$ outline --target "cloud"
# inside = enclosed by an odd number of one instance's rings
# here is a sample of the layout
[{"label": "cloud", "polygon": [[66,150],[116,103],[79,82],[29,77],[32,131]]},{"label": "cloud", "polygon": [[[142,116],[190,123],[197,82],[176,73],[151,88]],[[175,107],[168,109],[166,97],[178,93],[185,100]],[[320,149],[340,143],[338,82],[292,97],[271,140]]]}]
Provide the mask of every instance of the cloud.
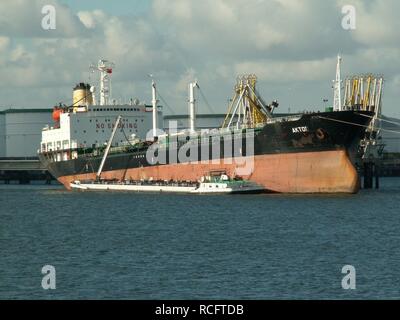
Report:
[{"label": "cloud", "polygon": [[98,24],[103,22],[106,18],[106,14],[103,11],[99,10],[94,10],[92,11],[81,11],[77,13],[77,15],[86,28],[90,29],[94,29]]},{"label": "cloud", "polygon": [[[240,74],[253,73],[257,75],[259,79],[271,83],[288,83],[296,81],[323,81],[332,76],[333,67],[336,62],[336,58],[326,58],[321,60],[301,61],[273,61],[269,60],[257,61],[248,61],[236,64],[234,68],[236,74]],[[318,69],[317,73],[313,72]]]},{"label": "cloud", "polygon": [[354,6],[356,10],[356,29],[350,33],[355,41],[369,47],[375,46],[383,48],[388,47],[398,47],[400,42],[400,35],[398,31],[400,28],[400,21],[398,18],[398,13],[400,9],[400,2],[396,0],[379,0],[367,1],[355,0],[351,1],[345,0],[341,0],[337,2],[341,5],[350,4]]},{"label": "cloud", "polygon": [[[15,38],[27,38],[38,37],[49,38],[72,37],[84,36],[86,33],[86,29],[75,14],[73,14],[69,8],[55,0],[2,0],[0,3],[0,35],[6,35]],[[44,30],[42,27],[42,20],[45,16],[42,12],[42,8],[47,5],[55,6],[56,12],[56,30]]]},{"label": "cloud", "polygon": [[10,39],[8,37],[0,36],[0,52],[3,51],[7,50],[7,47],[8,49],[10,43]]},{"label": "cloud", "polygon": [[214,1],[210,0],[196,1],[177,0],[172,2],[167,0],[156,0],[153,4],[153,11],[158,21],[167,28],[168,32],[182,51],[194,51],[201,55],[206,54],[226,58],[235,58],[239,56],[253,59],[264,58],[280,59],[284,58],[302,60],[322,57],[333,56],[339,45],[345,52],[354,52],[353,42],[350,34],[341,28],[341,10],[335,2],[324,2],[317,0],[289,1],[264,1],[226,0]]},{"label": "cloud", "polygon": [[183,93],[185,92],[186,93],[188,89],[188,84],[196,80],[196,71],[192,68],[185,70],[185,71],[180,77],[175,86],[176,93],[177,92]]},{"label": "cloud", "polygon": [[[97,76],[89,73],[89,65],[102,58],[113,61],[116,65],[113,77],[113,95],[126,98],[136,97],[149,102],[151,93],[147,74],[152,73],[157,80],[159,91],[176,113],[187,112],[187,83],[197,79],[210,104],[216,107],[216,112],[224,112],[238,74],[254,73],[258,75],[260,90],[267,100],[278,98],[281,102],[282,110],[288,107],[303,109],[310,105],[321,105],[322,97],[332,97],[331,81],[334,77],[337,52],[343,55],[343,74],[375,72],[384,74],[387,79],[385,91],[385,108],[392,113],[400,114],[395,107],[397,100],[396,84],[400,76],[400,55],[399,22],[396,15],[400,8],[400,2],[392,0],[339,0],[331,1],[309,0],[199,0],[153,0],[147,12],[137,16],[111,14],[103,9],[83,10],[75,12],[58,0],[2,0],[0,4],[0,65],[3,75],[0,81],[0,91],[4,103],[25,106],[48,106],[58,101],[70,99],[71,89],[77,81],[98,82]],[[54,32],[41,30],[41,9],[44,4],[53,4],[57,11],[57,28]],[[357,30],[347,31],[341,27],[341,7],[345,4],[352,4],[356,7]],[[23,93],[16,95],[5,94],[11,90],[17,91],[22,88]]]}]

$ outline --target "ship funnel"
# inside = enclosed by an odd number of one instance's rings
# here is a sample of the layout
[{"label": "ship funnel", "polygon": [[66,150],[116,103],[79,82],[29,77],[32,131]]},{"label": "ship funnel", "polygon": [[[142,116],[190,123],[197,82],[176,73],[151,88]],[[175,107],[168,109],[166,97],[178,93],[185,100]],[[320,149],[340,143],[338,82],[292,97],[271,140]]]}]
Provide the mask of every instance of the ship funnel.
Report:
[{"label": "ship funnel", "polygon": [[196,98],[195,100],[194,88],[198,88],[198,84],[196,80],[195,82],[191,83],[189,83],[189,120],[190,132],[192,132],[192,133],[196,131],[196,119],[195,104]]},{"label": "ship funnel", "polygon": [[81,106],[89,106],[93,104],[93,98],[92,93],[90,90],[90,85],[88,84],[82,83],[78,83],[73,90],[73,105],[74,107]]}]

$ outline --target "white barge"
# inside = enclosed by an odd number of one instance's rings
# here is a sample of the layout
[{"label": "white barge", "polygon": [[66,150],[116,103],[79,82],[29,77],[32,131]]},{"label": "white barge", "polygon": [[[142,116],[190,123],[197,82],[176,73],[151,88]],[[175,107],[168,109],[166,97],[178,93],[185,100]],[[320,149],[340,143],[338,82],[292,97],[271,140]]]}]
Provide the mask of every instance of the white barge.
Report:
[{"label": "white barge", "polygon": [[85,191],[122,191],[145,192],[156,192],[179,193],[204,194],[221,194],[244,193],[261,193],[265,189],[251,182],[242,180],[230,180],[226,175],[222,175],[218,178],[212,177],[212,179],[201,179],[204,181],[198,183],[186,182],[164,182],[142,181],[128,181],[120,182],[99,180],[101,181],[75,181],[70,184],[71,189]]}]

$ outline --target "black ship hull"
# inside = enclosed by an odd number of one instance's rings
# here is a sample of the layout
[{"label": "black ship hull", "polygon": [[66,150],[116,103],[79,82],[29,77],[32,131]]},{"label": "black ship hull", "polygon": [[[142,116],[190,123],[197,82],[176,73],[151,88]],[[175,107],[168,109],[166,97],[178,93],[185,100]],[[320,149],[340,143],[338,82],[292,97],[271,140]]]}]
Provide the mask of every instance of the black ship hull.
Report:
[{"label": "black ship hull", "polygon": [[[191,139],[173,141],[171,136],[166,144],[157,143],[159,149],[149,157],[149,148],[155,148],[155,143],[151,146],[131,147],[124,151],[110,153],[106,159],[101,176],[108,179],[143,179],[196,181],[210,170],[223,170],[232,176],[239,176],[262,185],[267,191],[297,193],[342,192],[353,193],[359,190],[358,176],[354,166],[358,146],[373,113],[364,111],[343,111],[339,112],[312,113],[299,115],[295,120],[289,117],[267,124],[260,128],[225,132],[217,135],[198,138],[198,152],[189,151],[190,155],[183,160],[176,155],[190,143]],[[57,151],[41,153],[40,158],[51,174],[68,188],[70,183],[75,180],[94,179],[103,155],[90,150],[80,150],[79,158],[55,162]],[[163,151],[166,155],[161,162],[154,162],[154,155],[159,156]],[[252,136],[254,143],[250,148],[246,141]],[[245,164],[235,161],[236,157],[244,159]],[[205,144],[209,150],[204,159],[204,148]]]}]

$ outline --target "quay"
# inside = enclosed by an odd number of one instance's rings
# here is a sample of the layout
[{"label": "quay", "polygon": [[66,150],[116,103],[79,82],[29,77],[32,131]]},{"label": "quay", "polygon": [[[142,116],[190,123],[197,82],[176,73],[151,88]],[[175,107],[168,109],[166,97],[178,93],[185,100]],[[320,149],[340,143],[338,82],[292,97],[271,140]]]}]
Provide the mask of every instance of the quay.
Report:
[{"label": "quay", "polygon": [[51,175],[41,164],[37,157],[2,157],[0,160],[0,183],[8,184],[13,183],[25,184],[29,184],[33,181],[43,182],[45,184],[52,184],[56,181]]}]

